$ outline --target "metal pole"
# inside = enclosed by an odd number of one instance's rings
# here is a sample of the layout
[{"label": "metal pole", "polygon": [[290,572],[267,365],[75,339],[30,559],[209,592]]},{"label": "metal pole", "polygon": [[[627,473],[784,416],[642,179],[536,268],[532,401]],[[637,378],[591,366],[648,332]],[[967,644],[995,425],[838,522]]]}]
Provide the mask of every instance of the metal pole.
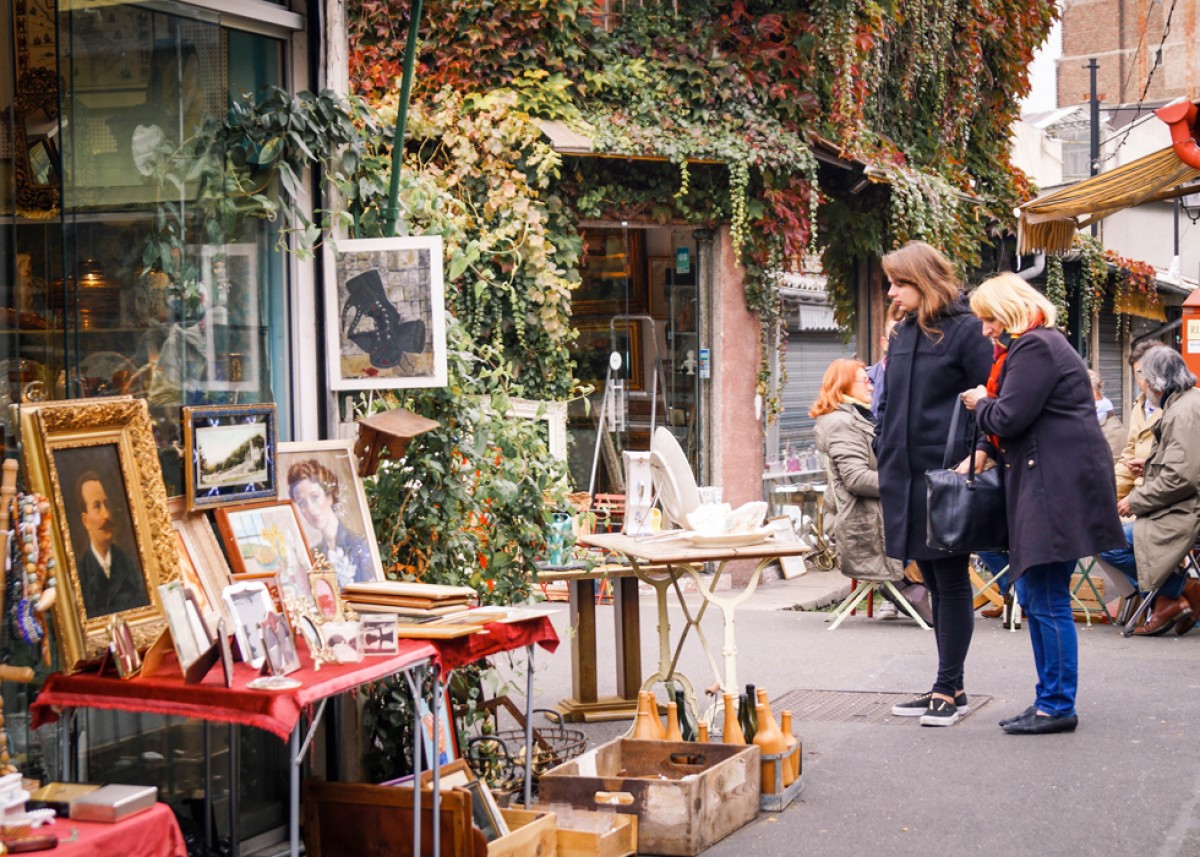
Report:
[{"label": "metal pole", "polygon": [[[1096,58],[1091,58],[1085,68],[1089,69],[1090,85],[1089,96],[1090,118],[1090,176],[1095,176],[1099,173],[1100,161],[1100,105],[1097,90],[1097,82],[1098,64]],[[1095,237],[1098,233],[1098,224],[1094,222],[1091,226],[1091,235]]]},{"label": "metal pole", "polygon": [[412,6],[406,44],[405,60],[397,115],[393,140],[392,164],[384,232],[386,237],[394,236],[398,213],[399,178],[402,167],[404,145],[406,137],[406,123],[411,86],[415,62],[416,45],[422,9],[422,0],[412,0]]},{"label": "metal pole", "polygon": [[527,660],[527,692],[525,708],[525,756],[524,809],[529,810],[532,804],[532,778],[533,756],[535,750],[533,734],[533,701],[534,679],[534,644],[526,646]]}]

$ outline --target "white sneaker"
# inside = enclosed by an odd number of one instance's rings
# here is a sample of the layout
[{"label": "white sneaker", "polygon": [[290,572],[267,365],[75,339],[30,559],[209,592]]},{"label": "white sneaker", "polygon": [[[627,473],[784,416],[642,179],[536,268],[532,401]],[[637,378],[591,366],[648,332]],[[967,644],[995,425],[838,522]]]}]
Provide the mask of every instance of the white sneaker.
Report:
[{"label": "white sneaker", "polygon": [[875,616],[881,620],[894,620],[898,618],[899,614],[897,606],[890,601],[883,599],[875,606]]}]

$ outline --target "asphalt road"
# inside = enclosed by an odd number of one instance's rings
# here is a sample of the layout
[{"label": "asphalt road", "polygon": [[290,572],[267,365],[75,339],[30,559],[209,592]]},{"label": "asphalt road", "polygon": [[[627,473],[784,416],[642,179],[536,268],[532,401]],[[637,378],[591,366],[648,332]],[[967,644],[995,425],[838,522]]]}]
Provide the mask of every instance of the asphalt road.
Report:
[{"label": "asphalt road", "polygon": [[[804,790],[783,813],[764,813],[704,853],[710,857],[808,854],[829,857],[876,855],[979,855],[1053,857],[1096,853],[1145,857],[1200,857],[1200,629],[1180,638],[1124,639],[1113,626],[1079,627],[1081,668],[1077,732],[1063,735],[1014,736],[1003,733],[996,721],[1031,705],[1035,678],[1027,631],[1003,631],[998,620],[978,619],[966,673],[966,691],[992,698],[952,728],[923,728],[913,718],[890,724],[805,720],[794,725],[804,745]],[[831,595],[845,583],[833,572],[763,585],[737,612],[738,681],[766,688],[774,698],[798,689],[921,693],[929,688],[936,667],[932,635],[907,622],[850,617],[837,631],[829,632],[823,614],[785,609],[825,588]],[[534,703],[544,707],[571,693],[570,647],[566,605],[553,619],[564,641],[555,655],[537,655]],[[613,693],[612,610],[598,607],[600,694]],[[654,596],[646,593],[641,599],[643,674],[651,674],[658,658]],[[693,636],[685,646],[679,665],[699,689],[712,681],[712,670]],[[579,724],[593,746],[624,732],[625,724]],[[719,662],[722,628],[718,611],[710,609],[701,624]],[[678,606],[670,612],[674,632],[684,627]]]}]

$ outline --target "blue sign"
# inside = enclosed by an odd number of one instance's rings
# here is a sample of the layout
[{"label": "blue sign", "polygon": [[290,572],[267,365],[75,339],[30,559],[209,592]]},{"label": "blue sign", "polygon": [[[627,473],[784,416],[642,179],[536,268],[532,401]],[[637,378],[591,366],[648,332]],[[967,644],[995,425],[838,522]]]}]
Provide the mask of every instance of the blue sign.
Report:
[{"label": "blue sign", "polygon": [[681,247],[675,249],[675,272],[678,274],[686,274],[690,273],[690,249],[686,247]]}]

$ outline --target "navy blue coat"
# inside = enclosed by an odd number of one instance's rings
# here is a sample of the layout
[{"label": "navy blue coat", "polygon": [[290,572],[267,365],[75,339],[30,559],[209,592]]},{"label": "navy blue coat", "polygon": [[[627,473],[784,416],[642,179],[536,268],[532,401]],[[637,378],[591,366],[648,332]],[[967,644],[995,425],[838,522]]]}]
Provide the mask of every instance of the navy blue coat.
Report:
[{"label": "navy blue coat", "polygon": [[1031,566],[1052,562],[1073,561],[1105,550],[1127,547],[1118,515],[1110,449],[1097,419],[1090,381],[1085,363],[1058,330],[1036,328],[1013,340],[1001,374],[997,397],[981,399],[975,410],[981,429],[1000,438],[998,464],[1003,467],[1009,535],[1009,560],[1013,580]]},{"label": "navy blue coat", "polygon": [[[886,555],[901,560],[946,558],[949,553],[927,546],[926,494],[925,471],[941,468],[953,409],[960,406],[959,393],[985,383],[992,363],[992,344],[982,336],[982,323],[971,314],[966,299],[962,296],[946,307],[935,325],[943,336],[931,339],[919,327],[912,313],[898,325],[889,348],[882,395],[878,409],[875,448],[878,460],[880,493],[884,517]],[[952,451],[952,466],[966,457],[972,420],[960,418],[961,431]]]}]

